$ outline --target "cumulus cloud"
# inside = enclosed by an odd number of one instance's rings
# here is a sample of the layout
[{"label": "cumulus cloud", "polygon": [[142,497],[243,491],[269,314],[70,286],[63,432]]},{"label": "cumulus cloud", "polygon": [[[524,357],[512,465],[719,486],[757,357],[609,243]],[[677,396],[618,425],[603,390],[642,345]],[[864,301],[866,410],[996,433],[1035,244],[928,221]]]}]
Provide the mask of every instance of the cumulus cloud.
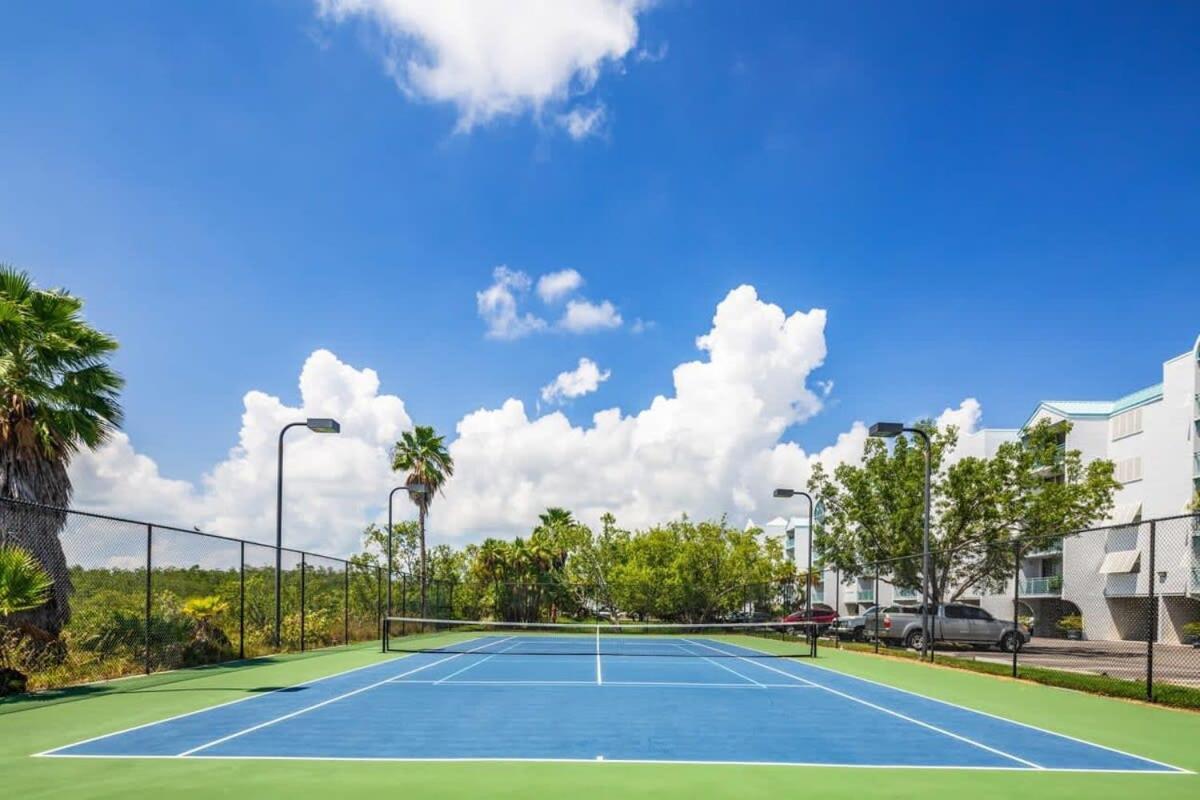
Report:
[{"label": "cumulus cloud", "polygon": [[532,282],[526,273],[510,269],[505,266],[497,266],[493,272],[493,283],[486,289],[476,293],[478,314],[486,323],[486,337],[507,340],[520,338],[534,332],[545,329],[547,322],[530,313],[520,313],[518,309],[518,297],[527,293]]},{"label": "cumulus cloud", "polygon": [[384,65],[402,91],[412,97],[453,104],[458,109],[458,129],[465,132],[496,117],[530,112],[539,116],[545,107],[564,103],[571,96],[590,92],[606,64],[620,64],[636,45],[638,36],[637,16],[649,3],[644,0],[506,0],[502,2],[479,0],[316,0],[318,17],[337,23],[356,18],[370,21],[384,34]]},{"label": "cumulus cloud", "polygon": [[299,379],[300,403],[297,407],[257,390],[246,393],[238,441],[223,461],[203,476],[199,485],[163,478],[151,458],[135,452],[127,436],[119,434],[96,452],[83,452],[73,460],[70,470],[77,507],[225,534],[258,541],[273,541],[275,524],[276,448],[282,425],[312,416],[331,416],[343,423],[341,435],[318,435],[293,429],[286,437],[284,536],[288,546],[336,554],[356,551],[363,526],[373,518],[392,483],[388,450],[402,431],[412,426],[401,398],[381,393],[378,375],[371,369],[356,369],[325,350],[317,350],[305,361]]},{"label": "cumulus cloud", "polygon": [[560,328],[573,333],[583,333],[619,327],[623,321],[620,314],[612,303],[606,300],[597,304],[584,299],[569,301],[565,312],[559,322]]},{"label": "cumulus cloud", "polygon": [[549,403],[560,403],[567,399],[573,399],[596,391],[601,383],[609,379],[612,370],[601,371],[595,362],[583,356],[579,361],[576,369],[559,373],[555,380],[541,389],[542,401]]},{"label": "cumulus cloud", "polygon": [[606,107],[602,104],[597,104],[589,108],[585,107],[576,107],[556,118],[558,122],[573,140],[579,141],[600,133],[606,119]]},{"label": "cumulus cloud", "polygon": [[[456,474],[432,508],[431,531],[438,540],[462,543],[487,536],[522,534],[547,506],[566,506],[591,525],[611,511],[623,526],[646,526],[686,513],[699,519],[728,513],[733,523],[791,513],[770,496],[775,485],[803,486],[817,462],[829,467],[860,460],[868,429],[858,422],[823,449],[811,451],[781,439],[785,431],[822,410],[822,392],[811,376],[826,360],[825,310],[787,311],[760,298],[752,286],[731,290],[716,308],[709,330],[696,338],[697,356],[673,369],[671,389],[629,414],[616,407],[597,412],[587,424],[574,425],[559,411],[531,417],[516,398],[463,416],[450,447]],[[246,393],[239,437],[225,458],[195,483],[169,479],[121,433],[95,453],[81,453],[71,464],[77,506],[269,542],[273,538],[276,442],[282,425],[311,416],[333,416],[343,423],[337,437],[293,430],[286,442],[284,536],[288,545],[336,555],[356,551],[364,524],[380,520],[387,491],[395,484],[388,457],[389,446],[412,424],[402,399],[383,392],[375,371],[348,365],[326,350],[317,350],[302,365],[297,405],[256,389]],[[560,374],[548,388],[556,399],[590,392],[610,374],[583,358],[576,370]],[[938,419],[980,436],[978,402],[970,398]]]},{"label": "cumulus cloud", "polygon": [[796,445],[778,443],[786,428],[809,418],[821,408],[821,399],[807,386],[808,377],[826,358],[824,309],[786,314],[779,306],[759,300],[754,287],[743,286],[732,291],[717,307],[710,330],[695,341],[701,358],[678,365],[673,372],[673,393],[656,397],[647,408],[627,416],[615,407],[596,413],[588,426],[575,426],[559,411],[531,419],[518,399],[466,415],[459,423],[451,451],[457,463],[456,477],[448,488],[442,524],[461,535],[520,531],[546,506],[565,505],[590,522],[611,510],[623,524],[645,525],[687,512],[695,517],[770,508],[773,481],[804,481],[813,458],[827,459],[860,452],[867,431],[860,425],[825,451],[810,456]]},{"label": "cumulus cloud", "polygon": [[583,285],[583,279],[579,272],[573,269],[565,269],[560,271],[545,274],[538,279],[537,286],[537,293],[544,303],[550,304],[557,302],[578,289]]}]

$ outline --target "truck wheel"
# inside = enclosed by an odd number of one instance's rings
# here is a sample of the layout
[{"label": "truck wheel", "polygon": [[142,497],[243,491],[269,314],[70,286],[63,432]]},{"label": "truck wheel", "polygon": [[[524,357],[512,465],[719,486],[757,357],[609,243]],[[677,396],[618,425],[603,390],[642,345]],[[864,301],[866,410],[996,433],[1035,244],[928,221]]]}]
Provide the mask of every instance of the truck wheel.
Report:
[{"label": "truck wheel", "polygon": [[923,633],[919,630],[914,630],[907,634],[904,640],[905,648],[920,650],[923,649]]},{"label": "truck wheel", "polygon": [[865,636],[863,627],[858,627],[853,630],[853,640],[859,642],[864,641],[866,637]]},{"label": "truck wheel", "polygon": [[1003,635],[1000,641],[1000,649],[1004,652],[1011,653],[1020,650],[1023,643],[1021,637],[1014,632],[1010,631]]}]

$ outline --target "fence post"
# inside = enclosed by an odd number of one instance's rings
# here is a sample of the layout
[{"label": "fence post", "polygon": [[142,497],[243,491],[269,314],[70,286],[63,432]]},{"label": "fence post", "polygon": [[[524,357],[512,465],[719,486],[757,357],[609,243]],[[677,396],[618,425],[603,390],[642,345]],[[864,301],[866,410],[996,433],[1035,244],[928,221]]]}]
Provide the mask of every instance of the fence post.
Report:
[{"label": "fence post", "polygon": [[244,643],[245,613],[245,541],[240,541],[240,598],[239,621],[239,659],[245,659]]},{"label": "fence post", "polygon": [[1153,648],[1157,635],[1158,618],[1157,601],[1154,585],[1156,579],[1155,564],[1156,536],[1156,523],[1153,519],[1150,523],[1149,538],[1149,558],[1148,597],[1150,605],[1150,622],[1147,634],[1146,694],[1148,701],[1153,702],[1154,698],[1153,689]]},{"label": "fence post", "polygon": [[350,591],[350,562],[345,562],[344,567],[344,628],[343,645],[349,645],[349,613]]},{"label": "fence post", "polygon": [[305,594],[306,586],[306,554],[302,551],[300,555],[300,612],[299,616],[300,622],[300,651],[305,652],[305,633],[306,611],[306,598]]},{"label": "fence post", "polygon": [[879,630],[881,615],[881,607],[878,600],[878,589],[880,565],[877,560],[874,566],[876,595],[875,602],[874,627],[875,631],[874,642],[874,652],[878,655],[880,644]]},{"label": "fence post", "polygon": [[1018,653],[1020,648],[1021,638],[1019,627],[1020,570],[1021,558],[1021,548],[1019,540],[1014,543],[1014,574],[1013,615],[1013,630],[1015,639],[1012,654],[1012,678],[1018,678]]},{"label": "fence post", "polygon": [[408,616],[407,609],[407,575],[403,573],[401,575],[401,612],[400,616]]},{"label": "fence post", "polygon": [[[833,606],[835,613],[835,619],[840,616],[840,567],[835,567],[835,602]],[[837,631],[836,623],[835,622],[834,635],[835,649],[840,649],[840,637]]]},{"label": "fence post", "polygon": [[144,668],[146,675],[151,673],[151,629],[152,595],[151,573],[152,569],[152,536],[153,526],[148,524],[146,528],[146,569],[145,592],[144,645]]}]

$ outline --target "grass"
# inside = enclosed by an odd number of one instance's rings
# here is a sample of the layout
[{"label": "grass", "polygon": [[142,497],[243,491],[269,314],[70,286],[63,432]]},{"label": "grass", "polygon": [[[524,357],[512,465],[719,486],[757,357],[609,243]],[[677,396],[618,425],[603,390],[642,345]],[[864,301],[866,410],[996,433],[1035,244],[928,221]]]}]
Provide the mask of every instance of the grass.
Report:
[{"label": "grass", "polygon": [[[977,800],[1025,795],[1097,799],[1148,796],[1170,799],[1200,797],[1200,776],[966,771],[625,764],[320,762],[34,759],[29,754],[97,735],[379,661],[376,644],[305,654],[288,655],[73,689],[0,702],[0,774],[5,796],[30,800],[41,798],[133,798],[159,795],[176,800],[222,796],[285,798],[368,796],[418,798],[541,797],[580,800],[614,797],[705,798],[791,795],[801,791],[825,797],[907,798],[929,792],[938,797],[964,796]],[[903,659],[875,657],[844,650],[823,649],[815,664],[1200,771],[1200,715],[1069,691],[1030,682],[1003,680],[966,670],[940,669]],[[799,718],[796,737],[824,735],[820,727],[839,723]],[[788,645],[757,639],[754,646],[766,649]]]},{"label": "grass", "polygon": [[[1146,701],[1146,686],[1144,682],[1121,679],[1105,675],[1061,670],[1035,666],[1026,666],[1018,663],[1017,678],[1050,686],[1139,701]],[[1200,711],[1200,689],[1172,684],[1156,683],[1154,687],[1155,702],[1165,705]],[[996,676],[1012,677],[1011,664],[961,658],[939,651],[936,655],[936,663],[943,666]],[[917,661],[918,653],[905,649],[880,647],[879,656]],[[874,652],[873,644],[845,642],[839,646],[844,650],[861,653]]]}]

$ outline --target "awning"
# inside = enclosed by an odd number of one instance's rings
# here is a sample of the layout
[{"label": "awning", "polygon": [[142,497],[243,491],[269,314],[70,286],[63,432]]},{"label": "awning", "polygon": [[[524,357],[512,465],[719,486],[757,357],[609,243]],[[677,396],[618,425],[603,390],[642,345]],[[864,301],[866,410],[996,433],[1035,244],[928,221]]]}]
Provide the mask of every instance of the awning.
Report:
[{"label": "awning", "polygon": [[1138,572],[1139,568],[1140,550],[1129,550],[1127,551],[1114,551],[1107,553],[1099,570],[1099,574],[1122,574]]},{"label": "awning", "polygon": [[1110,516],[1109,523],[1116,526],[1129,525],[1140,515],[1141,509],[1141,502],[1122,504],[1116,506]]}]

